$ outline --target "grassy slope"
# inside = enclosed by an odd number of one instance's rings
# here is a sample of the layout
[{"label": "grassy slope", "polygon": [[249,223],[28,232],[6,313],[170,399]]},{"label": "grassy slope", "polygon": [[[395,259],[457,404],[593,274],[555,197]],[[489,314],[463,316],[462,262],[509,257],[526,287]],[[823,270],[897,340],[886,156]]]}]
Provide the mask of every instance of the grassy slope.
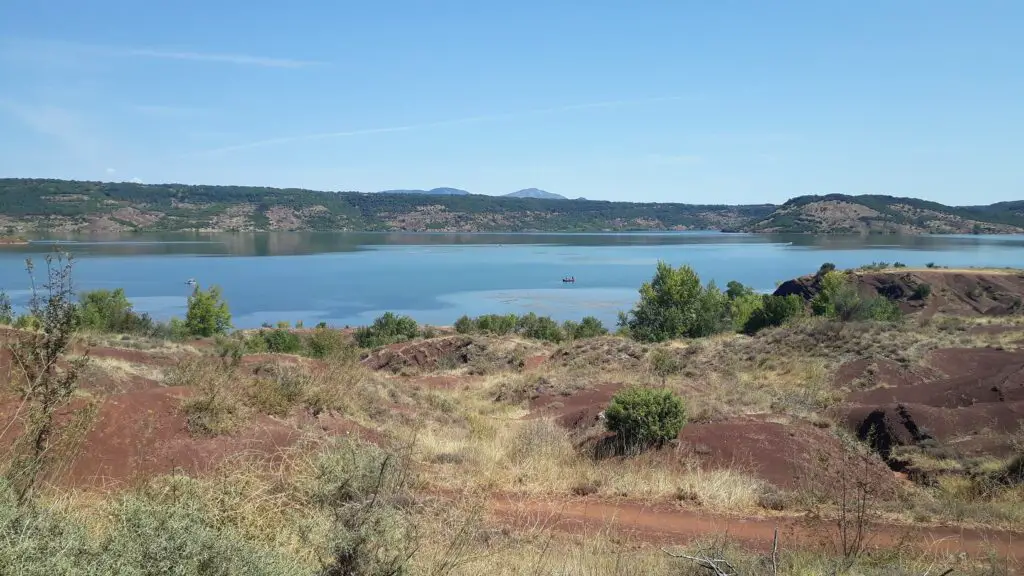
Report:
[{"label": "grassy slope", "polygon": [[[57,488],[47,491],[40,516],[15,531],[6,524],[12,505],[0,500],[0,560],[24,573],[71,573],[85,565],[146,567],[192,555],[190,566],[229,566],[236,572],[257,573],[253,560],[267,573],[314,573],[341,529],[334,524],[337,510],[323,506],[323,498],[341,484],[357,498],[339,508],[343,512],[377,483],[376,468],[387,451],[408,475],[386,482],[386,524],[375,537],[387,552],[403,548],[397,537],[403,526],[413,526],[419,545],[411,559],[414,574],[688,574],[692,566],[616,532],[613,519],[581,535],[555,525],[553,516],[529,511],[502,516],[497,523],[489,511],[493,499],[573,499],[582,486],[594,486],[590,497],[613,503],[621,498],[695,508],[699,514],[773,515],[761,507],[762,484],[739,469],[704,471],[685,462],[670,467],[660,457],[595,461],[576,452],[572,435],[549,421],[526,418],[524,398],[538,386],[569,391],[609,381],[668,385],[686,397],[694,420],[767,412],[782,420],[819,414],[842,394],[830,386],[830,374],[846,359],[865,356],[916,363],[932,348],[947,346],[1021,346],[1013,334],[972,334],[940,325],[856,326],[822,339],[818,322],[747,337],[730,335],[658,347],[679,359],[675,372],[662,381],[651,372],[647,351],[622,338],[608,337],[563,345],[558,358],[529,373],[510,367],[502,354],[516,354],[521,344],[536,354],[546,346],[531,342],[491,344],[497,352],[466,365],[436,372],[460,384],[435,390],[409,379],[371,372],[340,358],[328,360],[326,373],[310,362],[290,373],[304,381],[300,394],[281,397],[275,382],[236,378],[225,381],[227,398],[245,408],[232,413],[251,417],[253,411],[307,406],[312,400],[384,435],[383,448],[343,441],[325,442],[308,429],[309,444],[286,450],[277,462],[268,465],[239,458],[226,461],[210,474],[194,478],[179,475],[135,479],[135,489],[105,494],[74,493]],[[1017,528],[1024,517],[1024,495],[1014,489],[979,494],[958,480],[907,492],[901,501],[881,504],[876,512],[892,522],[938,521]],[[928,568],[955,566],[958,573],[1001,574],[981,558],[964,559],[895,549],[857,560],[856,574],[924,573]],[[779,574],[828,574],[839,560],[800,545],[794,534],[784,533]],[[689,550],[726,555],[747,574],[771,574],[762,556],[737,549],[728,535],[712,534],[688,545]],[[197,388],[216,370],[213,357],[204,364],[153,372],[153,366],[117,367]],[[161,352],[183,351],[178,345],[127,342]],[[783,518],[803,513],[798,503],[780,513]],[[187,351],[193,359],[210,347]]]}]

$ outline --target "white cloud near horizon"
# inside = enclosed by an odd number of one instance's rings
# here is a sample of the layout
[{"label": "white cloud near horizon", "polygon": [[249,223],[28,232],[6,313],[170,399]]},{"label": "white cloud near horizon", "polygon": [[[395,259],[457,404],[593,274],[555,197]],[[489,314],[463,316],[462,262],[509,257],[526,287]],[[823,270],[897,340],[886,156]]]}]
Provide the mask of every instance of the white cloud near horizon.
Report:
[{"label": "white cloud near horizon", "polygon": [[409,131],[481,122],[506,120],[538,115],[589,109],[618,107],[652,103],[683,100],[684,96],[665,96],[660,97],[575,104],[546,108],[503,113],[396,126],[308,134],[258,140],[207,150],[199,153],[212,155],[254,148],[313,140]]}]

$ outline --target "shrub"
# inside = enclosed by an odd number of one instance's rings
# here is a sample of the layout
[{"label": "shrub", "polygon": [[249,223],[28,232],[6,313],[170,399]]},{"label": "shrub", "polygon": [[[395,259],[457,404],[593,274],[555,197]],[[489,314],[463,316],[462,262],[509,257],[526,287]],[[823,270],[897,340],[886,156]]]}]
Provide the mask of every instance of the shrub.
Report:
[{"label": "shrub", "polygon": [[761,295],[752,292],[732,299],[730,303],[730,314],[732,321],[733,331],[740,332],[745,330],[752,316],[757,312],[762,310],[764,306],[765,298]]},{"label": "shrub", "polygon": [[604,335],[608,333],[608,331],[600,320],[592,316],[585,316],[579,323],[571,322],[567,322],[563,325],[563,329],[567,336],[570,336],[575,339],[583,339],[596,337]]},{"label": "shrub", "polygon": [[936,263],[932,262],[928,262],[925,266],[927,267],[925,268],[933,269],[937,267]]},{"label": "shrub", "polygon": [[654,374],[662,378],[663,382],[671,375],[678,373],[682,370],[683,365],[678,356],[663,348],[658,348],[651,352],[649,359],[651,369]]},{"label": "shrub", "polygon": [[311,386],[311,378],[303,370],[288,366],[273,365],[269,368],[261,371],[251,384],[249,397],[252,406],[261,413],[278,416],[287,416],[293,407],[305,400],[307,391]]},{"label": "shrub", "polygon": [[263,340],[266,345],[266,350],[273,353],[292,354],[296,354],[301,352],[303,347],[302,341],[298,335],[287,329],[278,328],[271,330],[261,330],[258,334],[258,338]]},{"label": "shrub", "polygon": [[553,342],[560,342],[565,338],[560,325],[548,316],[539,316],[532,312],[519,317],[516,326],[516,331],[525,337],[539,340],[543,340]]},{"label": "shrub", "polygon": [[411,481],[407,459],[401,455],[389,454],[372,445],[345,439],[325,451],[317,463],[317,479],[311,490],[311,500],[331,513],[334,520],[331,532],[330,564],[325,564],[321,574],[327,576],[365,575],[370,576],[397,576],[407,574],[409,561],[418,547],[417,535],[408,515],[396,503],[406,492]]},{"label": "shrub", "polygon": [[364,348],[373,348],[410,340],[419,336],[419,327],[415,320],[408,316],[400,316],[387,311],[370,325],[358,328],[354,335],[357,343]]},{"label": "shrub", "polygon": [[181,362],[168,373],[166,379],[168,386],[190,386],[196,389],[195,394],[182,403],[182,409],[185,413],[189,431],[196,435],[213,436],[231,432],[240,424],[245,415],[245,410],[240,398],[240,392],[235,371],[229,365],[211,361],[208,357],[188,360]]},{"label": "shrub", "polygon": [[517,330],[520,324],[520,318],[513,314],[502,315],[492,314],[480,316],[473,321],[476,331],[492,334],[501,335],[505,335],[510,334]]},{"label": "shrub", "polygon": [[827,274],[836,270],[836,265],[830,262],[826,262],[821,265],[817,271],[816,276],[821,277]]},{"label": "shrub", "polygon": [[925,300],[931,295],[932,289],[931,285],[927,283],[921,283],[916,286],[913,293],[913,298],[921,300]]},{"label": "shrub", "polygon": [[[6,345],[10,358],[7,380],[21,401],[19,409],[21,429],[8,449],[4,460],[6,477],[10,482],[19,502],[24,502],[33,491],[40,474],[61,458],[59,446],[76,424],[84,423],[78,416],[90,416],[85,409],[68,407],[78,387],[78,376],[88,358],[67,359],[65,355],[69,351],[77,326],[77,309],[73,301],[74,292],[72,280],[73,257],[59,252],[46,257],[46,276],[41,290],[37,289],[32,259],[26,259],[26,268],[32,287],[27,314],[18,319],[28,318],[33,330],[13,335]],[[59,418],[61,412],[72,417]]]},{"label": "shrub", "polygon": [[196,286],[188,300],[188,305],[185,326],[189,334],[196,337],[210,337],[217,334],[225,334],[231,327],[231,315],[227,303],[223,300],[220,288],[216,285],[205,291]]},{"label": "shrub", "polygon": [[0,325],[9,325],[13,323],[14,317],[12,304],[10,299],[6,292],[0,291]]},{"label": "shrub", "polygon": [[308,355],[314,358],[318,358],[322,359],[331,356],[346,346],[344,335],[340,331],[318,326],[308,335],[306,345]]},{"label": "shrub", "polygon": [[897,261],[893,263],[893,268],[899,269],[902,268],[907,268],[906,264]]},{"label": "shrub", "polygon": [[678,269],[659,261],[655,275],[650,282],[644,283],[640,289],[640,300],[629,313],[620,314],[619,324],[627,334],[640,341],[657,342],[680,337],[698,337],[707,336],[727,329],[729,322],[728,298],[710,281],[706,287],[701,285],[699,276],[688,266],[682,266]]},{"label": "shrub", "polygon": [[641,448],[654,445],[660,446],[666,441],[676,438],[686,422],[686,411],[682,399],[668,389],[647,388],[634,386],[622,390],[614,396],[605,412],[607,429],[616,434],[619,441],[624,447]]},{"label": "shrub", "polygon": [[806,308],[804,300],[797,295],[793,294],[787,296],[767,295],[762,296],[762,306],[754,311],[743,327],[743,331],[749,335],[765,328],[780,326],[793,319],[804,315]]},{"label": "shrub", "polygon": [[897,303],[886,298],[882,297],[874,297],[866,300],[864,304],[864,310],[856,319],[865,319],[883,322],[896,322],[902,319],[903,315]]},{"label": "shrub", "polygon": [[454,322],[454,327],[457,333],[462,334],[470,334],[476,330],[476,326],[473,320],[467,315],[463,315]]}]

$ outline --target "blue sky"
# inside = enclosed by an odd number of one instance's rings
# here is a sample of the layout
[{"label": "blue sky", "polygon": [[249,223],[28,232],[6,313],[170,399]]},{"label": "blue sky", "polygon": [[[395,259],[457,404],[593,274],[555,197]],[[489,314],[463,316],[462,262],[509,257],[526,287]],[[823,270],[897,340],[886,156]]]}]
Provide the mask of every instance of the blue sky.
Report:
[{"label": "blue sky", "polygon": [[870,193],[916,196],[957,205],[1024,199],[1024,2],[1012,0],[645,1],[355,1],[180,0],[174,3],[121,0],[3,0],[0,17],[0,176],[284,186],[345,191],[452,186],[493,195],[528,187],[597,199],[732,203],[777,202],[801,194]]}]

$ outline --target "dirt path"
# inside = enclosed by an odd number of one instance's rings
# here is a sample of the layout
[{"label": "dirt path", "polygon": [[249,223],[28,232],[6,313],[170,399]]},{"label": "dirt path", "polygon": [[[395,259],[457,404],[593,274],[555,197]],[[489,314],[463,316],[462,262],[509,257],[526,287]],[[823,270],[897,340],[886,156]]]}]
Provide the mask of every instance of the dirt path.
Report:
[{"label": "dirt path", "polygon": [[[566,500],[536,500],[508,497],[494,500],[491,510],[496,518],[520,528],[554,529],[572,533],[614,532],[633,541],[664,545],[683,545],[695,539],[724,536],[755,549],[770,550],[776,527],[779,531],[780,546],[798,544],[812,547],[828,544],[836,530],[834,524],[823,521],[809,521],[793,518],[746,518],[719,516],[675,508],[669,504],[646,505],[634,502],[609,502],[586,498]],[[895,546],[902,542],[936,552],[949,553],[965,553],[971,556],[979,556],[994,552],[1015,562],[1024,558],[1024,535],[993,531],[983,531],[941,527],[917,527],[877,526],[872,529],[871,547]]]}]

